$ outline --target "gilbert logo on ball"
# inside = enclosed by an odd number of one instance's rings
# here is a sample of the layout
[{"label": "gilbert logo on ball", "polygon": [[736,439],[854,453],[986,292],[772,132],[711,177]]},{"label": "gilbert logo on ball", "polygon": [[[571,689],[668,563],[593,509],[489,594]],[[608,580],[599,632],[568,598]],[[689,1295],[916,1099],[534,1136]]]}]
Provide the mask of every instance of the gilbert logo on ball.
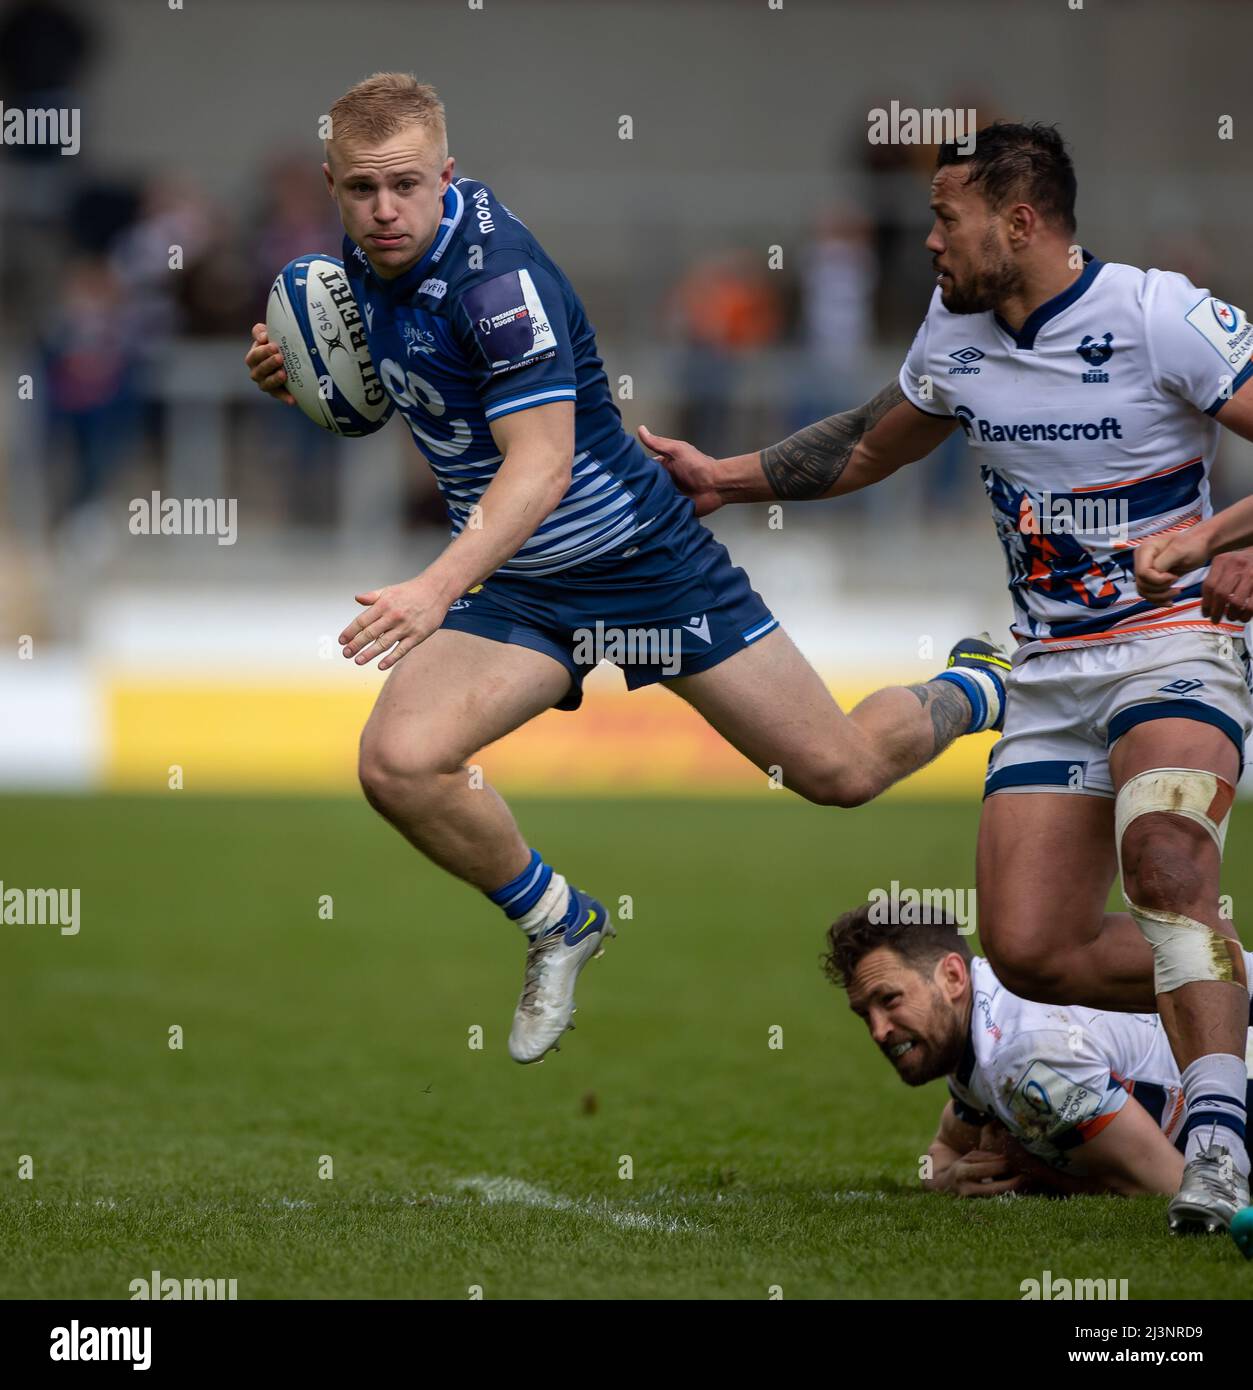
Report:
[{"label": "gilbert logo on ball", "polygon": [[374,432],[387,421],[394,405],[383,386],[368,351],[365,326],[340,259],[311,254],[291,261],[277,276],[268,299],[266,321],[269,338],[282,351],[288,389],[306,415],[320,427],[345,436],[360,436]]}]

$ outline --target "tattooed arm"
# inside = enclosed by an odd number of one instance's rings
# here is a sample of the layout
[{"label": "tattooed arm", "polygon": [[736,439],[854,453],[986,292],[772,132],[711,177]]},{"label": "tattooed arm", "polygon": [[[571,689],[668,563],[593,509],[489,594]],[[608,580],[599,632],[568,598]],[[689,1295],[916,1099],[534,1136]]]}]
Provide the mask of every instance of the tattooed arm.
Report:
[{"label": "tattooed arm", "polygon": [[685,442],[656,436],[641,426],[640,439],[666,466],[680,491],[693,499],[701,516],[726,503],[817,499],[842,495],[866,486],[929,454],[957,425],[953,418],[927,415],[908,402],[895,381],[865,404],[819,421],[758,452],[725,459],[712,459]]}]

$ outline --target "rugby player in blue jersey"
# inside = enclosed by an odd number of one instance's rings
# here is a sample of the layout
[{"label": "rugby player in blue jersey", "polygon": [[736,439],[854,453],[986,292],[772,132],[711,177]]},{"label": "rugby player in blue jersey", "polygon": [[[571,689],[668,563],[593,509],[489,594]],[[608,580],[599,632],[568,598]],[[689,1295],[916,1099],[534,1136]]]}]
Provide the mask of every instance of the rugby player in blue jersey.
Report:
[{"label": "rugby player in blue jersey", "polygon": [[[634,648],[624,676],[630,689],[663,680],[760,769],[781,768],[782,783],[814,803],[855,807],[927,762],[959,735],[998,726],[1002,715],[1001,659],[990,644],[967,639],[933,681],[878,691],[846,715],[667,473],[622,427],[583,307],[568,281],[522,222],[482,182],[453,176],[442,106],[434,90],[405,74],[383,73],[363,81],[333,104],[324,173],[346,230],[342,257],[364,318],[372,361],[436,477],[452,522],[453,541],[421,574],[357,594],[362,610],[339,635],[344,657],[392,670],[362,736],[359,771],[367,798],[424,856],[488,895],[529,939],[525,980],[508,1043],[517,1062],[539,1061],[571,1025],[576,977],[613,931],[607,910],[531,849],[497,792],[473,785],[465,764],[477,751],[548,709],[577,709],[584,677],[600,654],[588,635],[650,634],[670,640]],[[260,388],[289,402],[279,353],[258,323],[245,361]],[[919,457],[948,433],[949,421],[936,420],[933,440],[918,440]]]}]

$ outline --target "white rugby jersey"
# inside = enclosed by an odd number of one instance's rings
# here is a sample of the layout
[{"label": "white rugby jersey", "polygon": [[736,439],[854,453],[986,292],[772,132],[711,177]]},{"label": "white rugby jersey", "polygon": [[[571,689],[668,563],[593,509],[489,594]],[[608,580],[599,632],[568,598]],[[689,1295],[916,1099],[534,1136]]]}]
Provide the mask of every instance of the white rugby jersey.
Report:
[{"label": "white rugby jersey", "polygon": [[1244,631],[1238,623],[1213,624],[1199,615],[1204,567],[1181,578],[1181,597],[1170,610],[1152,607],[1138,597],[1134,582],[1134,546],[1153,534],[1190,527],[1210,513],[1208,479],[1219,433],[1214,414],[1253,373],[1253,328],[1242,311],[1196,287],[1182,274],[1103,263],[1084,251],[1085,267],[1075,284],[1034,310],[1017,333],[993,312],[959,315],[944,309],[938,287],[898,378],[906,399],[928,414],[957,417],[976,455],[1008,562],[1018,656],[1190,629]]},{"label": "white rugby jersey", "polygon": [[1053,1166],[1070,1167],[1073,1149],[1095,1136],[1115,1117],[1132,1094],[1173,1142],[1182,1127],[1185,1107],[1180,1074],[1158,1014],[1131,1014],[1035,1003],[1016,996],[1000,983],[987,960],[976,957],[972,964],[973,1003],[968,1042],[963,1060],[948,1082],[959,1119],[978,1125],[993,1117],[1001,1121],[1025,1148]]}]

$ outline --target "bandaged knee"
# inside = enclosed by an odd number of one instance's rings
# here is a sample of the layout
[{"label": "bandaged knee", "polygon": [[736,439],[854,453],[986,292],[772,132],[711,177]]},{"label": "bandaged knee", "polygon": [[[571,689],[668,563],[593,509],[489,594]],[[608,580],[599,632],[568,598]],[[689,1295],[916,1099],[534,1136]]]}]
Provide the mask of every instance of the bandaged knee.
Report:
[{"label": "bandaged knee", "polygon": [[[1153,950],[1155,994],[1169,993],[1190,982],[1215,981],[1246,985],[1243,956],[1238,942],[1204,923],[1178,912],[1142,907],[1131,900],[1124,887],[1124,899],[1130,913]],[[1115,833],[1121,872],[1123,839],[1128,826],[1141,815],[1160,813],[1182,816],[1203,826],[1221,855],[1235,791],[1230,783],[1213,773],[1193,769],[1165,768],[1142,772],[1126,781],[1115,800]]]}]

